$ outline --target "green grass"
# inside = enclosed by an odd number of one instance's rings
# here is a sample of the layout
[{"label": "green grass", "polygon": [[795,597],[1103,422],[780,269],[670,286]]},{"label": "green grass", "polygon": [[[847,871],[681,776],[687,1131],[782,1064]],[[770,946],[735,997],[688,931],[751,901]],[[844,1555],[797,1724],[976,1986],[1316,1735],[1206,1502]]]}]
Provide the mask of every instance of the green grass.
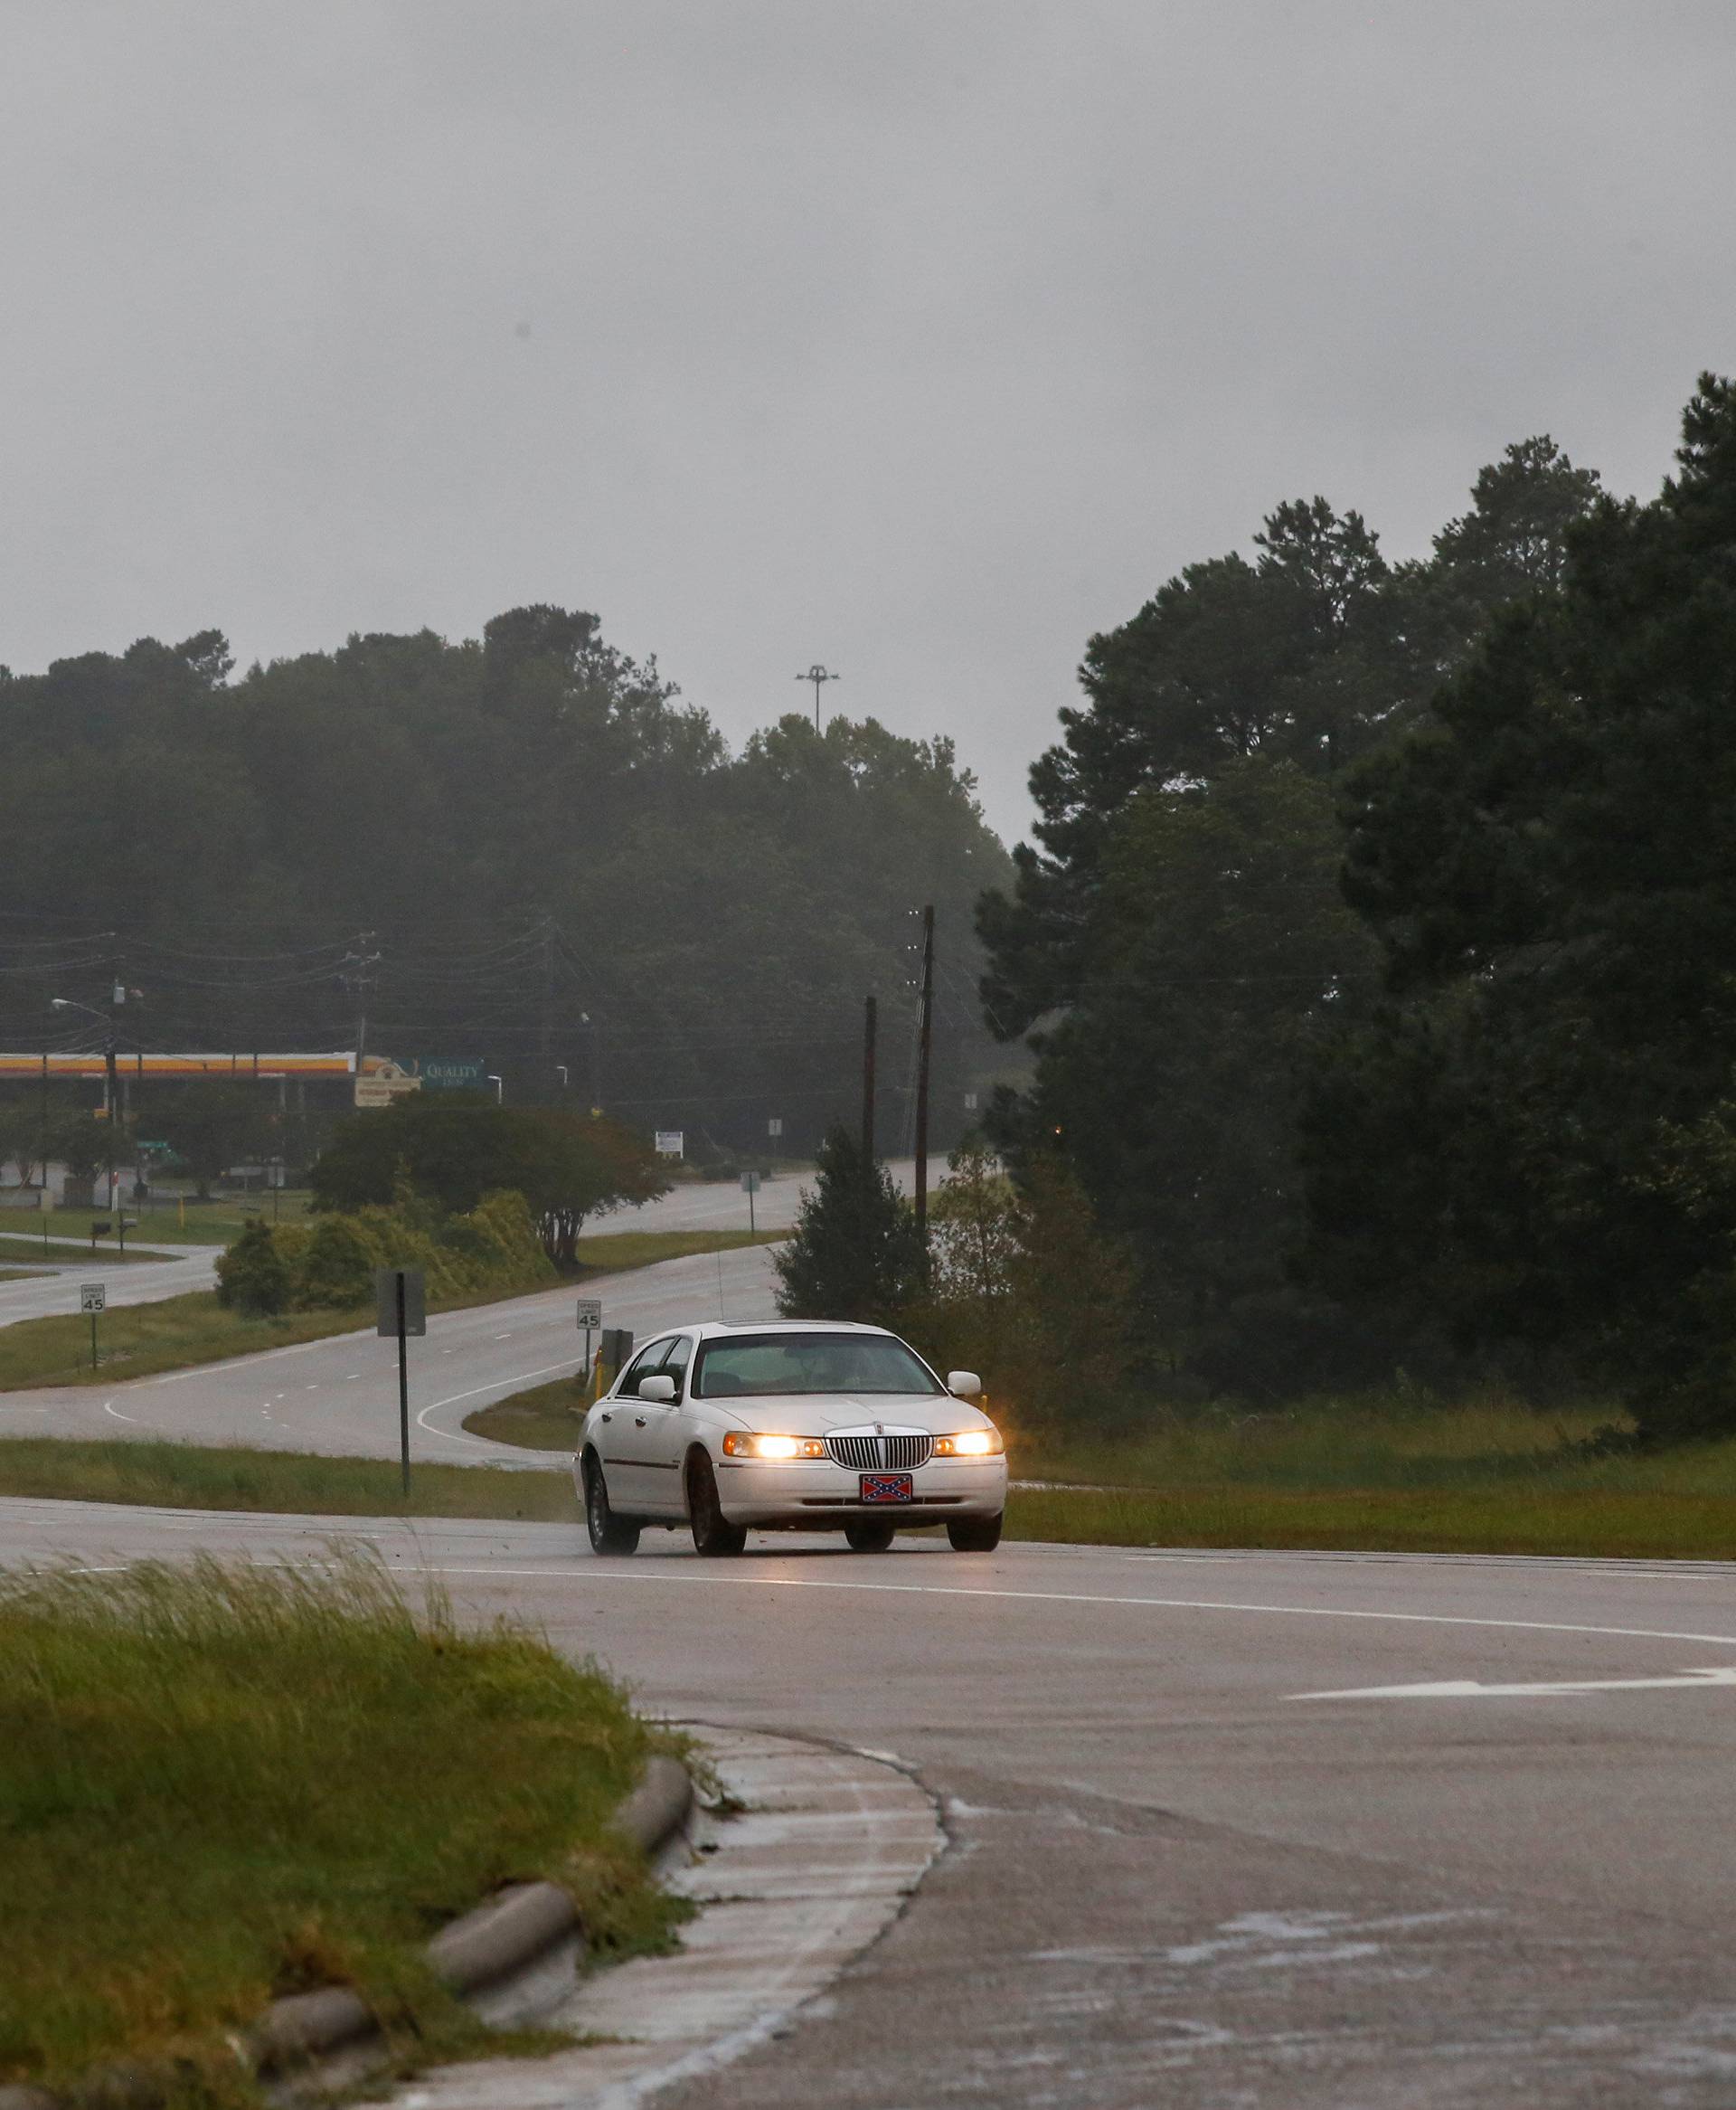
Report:
[{"label": "green grass", "polygon": [[110,1241],[100,1242],[93,1252],[88,1243],[80,1248],[52,1244],[45,1247],[41,1238],[0,1235],[0,1261],[57,1264],[72,1268],[150,1262],[171,1262],[178,1256],[167,1253],[136,1248],[129,1244],[124,1256]]},{"label": "green grass", "polygon": [[470,1433],[510,1445],[538,1450],[574,1450],[588,1391],[587,1384],[580,1377],[565,1377],[527,1388],[466,1415],[462,1426]]},{"label": "green grass", "polygon": [[1014,1477],[1087,1484],[1018,1490],[1008,1509],[1009,1536],[1101,1544],[1715,1558],[1736,1557],[1736,1441],[1648,1454],[1588,1446],[1594,1433],[1620,1424],[1609,1410],[1590,1404],[1548,1414],[1494,1400],[1454,1407],[1401,1402],[1316,1403],[1282,1415],[1178,1418],[1145,1435],[1117,1442],[1016,1440],[1011,1450]]},{"label": "green grass", "polygon": [[789,1236],[787,1229],[753,1233],[743,1230],[695,1230],[683,1231],[602,1233],[580,1237],[575,1249],[585,1273],[624,1272],[671,1259],[719,1251],[729,1251],[781,1242]]},{"label": "green grass", "polygon": [[[129,1235],[146,1235],[170,1244],[229,1244],[249,1222],[259,1219],[272,1222],[272,1199],[269,1192],[260,1197],[223,1197],[206,1203],[186,1199],[184,1218],[175,1198],[159,1197],[141,1208],[128,1201],[126,1210]],[[81,1209],[55,1208],[47,1213],[50,1234],[89,1241],[91,1222],[113,1221],[112,1212],[103,1206]],[[278,1197],[278,1221],[298,1221],[308,1213],[310,1196],[306,1189],[284,1189]],[[32,1218],[40,1237],[42,1224],[40,1216]]]},{"label": "green grass", "polygon": [[580,1523],[580,1515],[569,1474],[413,1462],[410,1498],[404,1500],[396,1462],[155,1441],[61,1439],[32,1435],[0,1440],[0,1495],[257,1513],[385,1518],[401,1516],[494,1519]]},{"label": "green grass", "polygon": [[277,1995],[329,1982],[353,1983],[378,2011],[395,2047],[421,2059],[481,2050],[486,2033],[429,1974],[420,1952],[429,1933],[507,1880],[547,1876],[576,1890],[591,1935],[623,1949],[665,1940],[675,1913],[608,1826],[654,1742],[616,1685],[520,1630],[462,1631],[438,1598],[412,1612],[381,1570],[356,1556],[335,1556],[325,1572],[138,1565],[121,1576],[18,1575],[0,1580],[0,2081],[64,2087],[95,2062],[136,2059],[184,2106],[255,2100],[225,2041]]}]

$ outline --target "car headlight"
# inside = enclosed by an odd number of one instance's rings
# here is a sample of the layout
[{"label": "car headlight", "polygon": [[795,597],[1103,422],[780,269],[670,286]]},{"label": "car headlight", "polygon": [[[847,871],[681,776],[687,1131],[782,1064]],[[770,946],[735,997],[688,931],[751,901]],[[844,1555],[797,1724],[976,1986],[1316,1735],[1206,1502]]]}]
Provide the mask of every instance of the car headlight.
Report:
[{"label": "car headlight", "polygon": [[730,1431],[725,1433],[722,1446],[725,1455],[734,1457],[755,1457],[770,1461],[785,1461],[801,1458],[824,1458],[826,1454],[824,1440],[782,1434]]},{"label": "car headlight", "polygon": [[934,1444],[934,1455],[939,1456],[976,1457],[1001,1454],[1004,1451],[1004,1441],[997,1431],[990,1428],[967,1431],[938,1437]]}]

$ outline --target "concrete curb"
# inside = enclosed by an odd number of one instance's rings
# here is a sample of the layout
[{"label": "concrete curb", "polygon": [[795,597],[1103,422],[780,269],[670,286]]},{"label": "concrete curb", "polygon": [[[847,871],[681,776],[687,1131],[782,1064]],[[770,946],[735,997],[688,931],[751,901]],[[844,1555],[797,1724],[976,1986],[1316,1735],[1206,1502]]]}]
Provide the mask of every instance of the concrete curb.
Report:
[{"label": "concrete curb", "polygon": [[[575,1903],[567,1892],[548,1881],[513,1885],[442,1929],[427,1945],[427,1960],[439,1980],[459,1996],[475,1992],[527,1966],[576,1931],[583,1938]],[[310,2062],[374,2033],[376,2019],[363,1999],[348,1987],[327,1987],[277,2000],[237,2042],[238,2056],[253,2072],[269,2074]],[[168,2076],[127,2060],[92,2070],[63,2098],[32,2086],[0,2086],[0,2110],[154,2110],[164,2100]],[[649,1760],[641,1779],[616,1812],[615,1828],[648,1858],[685,1826],[695,1801],[692,1778],[679,1761],[661,1754]]]}]

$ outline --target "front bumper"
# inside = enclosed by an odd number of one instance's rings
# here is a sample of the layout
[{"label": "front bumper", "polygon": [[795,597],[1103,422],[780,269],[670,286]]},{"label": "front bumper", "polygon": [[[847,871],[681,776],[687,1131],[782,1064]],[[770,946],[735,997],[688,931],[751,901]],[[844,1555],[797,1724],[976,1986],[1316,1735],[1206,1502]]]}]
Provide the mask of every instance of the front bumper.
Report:
[{"label": "front bumper", "polygon": [[1007,1486],[1006,1461],[1003,1455],[976,1459],[932,1459],[911,1473],[913,1498],[911,1504],[863,1504],[860,1500],[861,1473],[821,1460],[779,1463],[758,1460],[714,1459],[721,1509],[729,1523],[763,1528],[778,1524],[823,1531],[869,1516],[905,1526],[942,1523],[952,1518],[995,1516],[1005,1509]]}]

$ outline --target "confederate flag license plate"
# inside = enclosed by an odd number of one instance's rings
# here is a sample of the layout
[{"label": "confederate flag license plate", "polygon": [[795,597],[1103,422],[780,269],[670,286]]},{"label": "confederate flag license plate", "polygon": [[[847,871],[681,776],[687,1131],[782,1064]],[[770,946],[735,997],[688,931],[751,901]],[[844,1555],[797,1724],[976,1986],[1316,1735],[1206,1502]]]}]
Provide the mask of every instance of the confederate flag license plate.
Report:
[{"label": "confederate flag license plate", "polygon": [[859,1499],[863,1504],[893,1504],[909,1503],[913,1500],[913,1476],[909,1473],[862,1473],[860,1477]]}]

